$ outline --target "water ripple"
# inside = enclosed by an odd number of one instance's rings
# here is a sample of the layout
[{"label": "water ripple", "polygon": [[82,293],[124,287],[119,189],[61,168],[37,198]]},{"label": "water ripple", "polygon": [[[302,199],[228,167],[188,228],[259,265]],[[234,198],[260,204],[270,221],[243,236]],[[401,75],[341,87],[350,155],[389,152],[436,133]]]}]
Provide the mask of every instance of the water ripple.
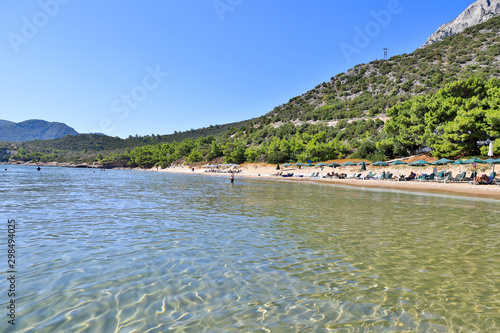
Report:
[{"label": "water ripple", "polygon": [[[11,166],[2,176],[0,212],[17,221],[20,281],[18,303],[19,332],[185,332],[214,331],[387,332],[398,331],[433,332],[498,330],[499,323],[500,284],[499,203],[450,197],[279,182],[240,180],[231,187],[225,178],[110,170],[100,173],[85,169],[44,168],[39,174],[28,167]],[[5,307],[8,301],[3,296],[0,306]]]}]

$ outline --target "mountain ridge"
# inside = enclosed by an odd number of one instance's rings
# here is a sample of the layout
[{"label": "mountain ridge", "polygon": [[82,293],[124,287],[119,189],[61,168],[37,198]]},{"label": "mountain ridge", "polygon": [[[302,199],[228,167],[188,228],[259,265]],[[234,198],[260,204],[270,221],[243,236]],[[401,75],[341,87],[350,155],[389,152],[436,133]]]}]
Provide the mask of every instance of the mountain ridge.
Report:
[{"label": "mountain ridge", "polygon": [[453,20],[440,26],[427,40],[420,48],[424,48],[447,37],[455,35],[465,30],[465,29],[485,22],[492,18],[500,15],[500,0],[477,0],[468,7]]},{"label": "mountain ridge", "polygon": [[25,141],[53,139],[63,137],[67,135],[78,135],[79,133],[69,126],[63,123],[57,122],[50,122],[38,119],[31,119],[17,123],[16,123],[5,120],[0,120],[0,141],[23,142]]}]

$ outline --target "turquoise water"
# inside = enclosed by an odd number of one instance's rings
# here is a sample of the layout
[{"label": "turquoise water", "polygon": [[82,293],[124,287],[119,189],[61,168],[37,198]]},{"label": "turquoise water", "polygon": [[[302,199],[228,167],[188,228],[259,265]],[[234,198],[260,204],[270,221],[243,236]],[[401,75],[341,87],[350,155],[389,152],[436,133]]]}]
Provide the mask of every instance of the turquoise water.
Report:
[{"label": "turquoise water", "polygon": [[87,169],[44,168],[38,173],[33,167],[1,166],[0,211],[4,233],[0,238],[5,250],[7,219],[16,219],[16,270],[16,329],[7,324],[7,253],[4,249],[0,303],[3,310],[0,331],[33,332],[419,332],[500,332],[500,201],[348,188],[315,184],[246,180],[237,177],[234,186],[224,177],[110,170],[104,172]]}]

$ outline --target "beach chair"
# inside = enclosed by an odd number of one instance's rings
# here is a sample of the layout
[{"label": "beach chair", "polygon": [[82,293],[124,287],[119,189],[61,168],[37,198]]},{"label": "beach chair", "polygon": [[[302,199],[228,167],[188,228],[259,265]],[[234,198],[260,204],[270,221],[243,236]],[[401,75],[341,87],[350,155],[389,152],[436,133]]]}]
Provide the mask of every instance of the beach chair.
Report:
[{"label": "beach chair", "polygon": [[464,178],[464,181],[474,181],[477,176],[477,172],[472,172],[470,177],[468,177]]},{"label": "beach chair", "polygon": [[385,179],[386,172],[384,171],[383,171],[380,177],[380,179],[383,179],[381,180]]},{"label": "beach chair", "polygon": [[458,174],[456,178],[458,178],[454,181],[459,182],[463,181],[466,175],[466,172],[465,171],[460,174]]},{"label": "beach chair", "polygon": [[451,180],[452,179],[451,174],[452,173],[449,173],[445,175],[445,177],[440,181],[443,181],[443,183],[447,183],[446,182]]}]

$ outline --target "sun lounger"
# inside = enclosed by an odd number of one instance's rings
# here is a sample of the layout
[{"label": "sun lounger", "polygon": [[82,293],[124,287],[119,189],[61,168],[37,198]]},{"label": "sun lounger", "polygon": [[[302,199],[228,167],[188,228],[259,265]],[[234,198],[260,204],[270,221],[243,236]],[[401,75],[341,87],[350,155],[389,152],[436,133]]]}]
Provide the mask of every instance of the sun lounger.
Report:
[{"label": "sun lounger", "polygon": [[441,182],[446,183],[448,180],[448,182],[452,179],[451,174],[452,173],[447,173],[449,174],[446,174],[444,178],[439,181],[443,181]]},{"label": "sun lounger", "polygon": [[465,171],[460,174],[457,174],[457,175],[453,181],[459,182],[463,181],[466,175],[466,172]]},{"label": "sun lounger", "polygon": [[466,177],[462,180],[465,181],[474,181],[475,177],[476,179],[477,174],[476,172],[472,172],[470,177]]},{"label": "sun lounger", "polygon": [[427,177],[426,177],[425,181],[435,181],[435,176],[437,176],[433,173],[432,173]]}]

